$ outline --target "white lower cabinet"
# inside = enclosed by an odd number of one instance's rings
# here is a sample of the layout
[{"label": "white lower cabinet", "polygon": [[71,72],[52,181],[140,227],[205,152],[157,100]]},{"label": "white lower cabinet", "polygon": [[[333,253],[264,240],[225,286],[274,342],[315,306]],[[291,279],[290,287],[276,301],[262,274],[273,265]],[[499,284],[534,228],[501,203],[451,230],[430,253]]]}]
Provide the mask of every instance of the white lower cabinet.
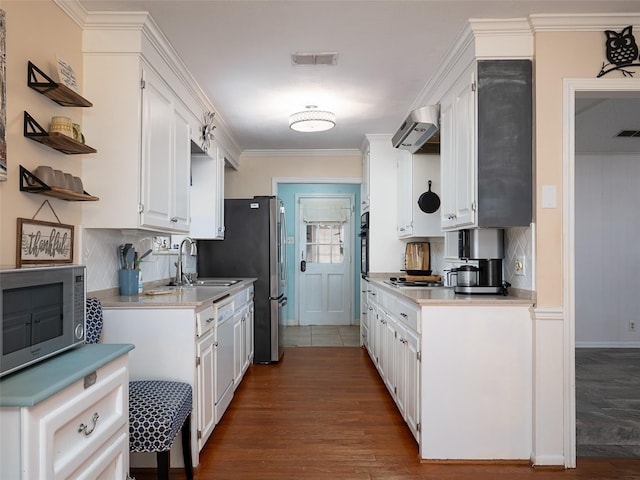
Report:
[{"label": "white lower cabinet", "polygon": [[367,288],[367,306],[369,343],[368,347],[369,353],[382,379],[415,438],[419,441],[420,375],[420,336],[419,332],[420,310],[418,306],[411,305],[394,295],[370,285]]},{"label": "white lower cabinet", "polygon": [[[235,381],[234,359],[238,352],[234,337],[235,299],[245,298],[246,308],[253,305],[253,284],[235,291],[232,298],[206,303],[199,307],[187,306],[173,306],[158,308],[104,308],[103,343],[133,343],[137,347],[130,353],[130,375],[132,380],[153,379],[180,381],[193,385],[193,406],[191,422],[193,467],[199,465],[199,453],[213,433],[216,425],[232,400]],[[132,467],[154,467],[156,463],[154,454],[131,454]],[[172,468],[180,468],[184,465],[179,438],[174,441],[170,456]],[[251,347],[244,346],[244,350],[253,352],[253,339],[251,335]]]},{"label": "white lower cabinet", "polygon": [[405,296],[369,282],[367,289],[367,312],[369,324],[369,354],[408,427],[419,444],[421,460],[528,460],[532,446],[532,392],[533,378],[532,355],[533,334],[530,308],[532,303],[505,303],[495,300],[469,305],[469,299],[442,304],[436,303],[420,306]]},{"label": "white lower cabinet", "polygon": [[216,423],[215,418],[215,388],[214,384],[215,368],[215,357],[214,353],[215,343],[215,336],[212,329],[198,340],[196,348],[196,364],[198,388],[197,391],[198,399],[197,426],[198,448],[201,450],[213,431]]},{"label": "white lower cabinet", "polygon": [[[123,355],[96,370],[95,374],[79,380],[32,407],[2,408],[2,437],[3,449],[8,447],[12,450],[9,456],[2,455],[2,465],[0,470],[2,478],[19,478],[23,480],[56,479],[98,479],[123,480],[129,473],[128,390],[128,370],[127,355]],[[95,378],[95,383],[91,383],[87,378]]]},{"label": "white lower cabinet", "polygon": [[234,296],[236,312],[234,316],[234,390],[239,385],[244,374],[253,360],[253,322],[254,314],[253,291],[253,286]]}]

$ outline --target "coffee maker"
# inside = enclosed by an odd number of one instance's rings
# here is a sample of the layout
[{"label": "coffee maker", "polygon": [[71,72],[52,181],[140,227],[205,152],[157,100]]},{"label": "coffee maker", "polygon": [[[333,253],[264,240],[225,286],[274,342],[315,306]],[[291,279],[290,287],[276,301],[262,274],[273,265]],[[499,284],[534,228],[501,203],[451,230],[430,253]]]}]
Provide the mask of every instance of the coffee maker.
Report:
[{"label": "coffee maker", "polygon": [[454,293],[477,294],[505,294],[505,288],[502,275],[502,261],[504,257],[504,229],[463,229],[458,232],[458,255],[461,260],[477,260],[478,264],[477,268],[468,264],[458,268],[458,281],[454,289]]}]

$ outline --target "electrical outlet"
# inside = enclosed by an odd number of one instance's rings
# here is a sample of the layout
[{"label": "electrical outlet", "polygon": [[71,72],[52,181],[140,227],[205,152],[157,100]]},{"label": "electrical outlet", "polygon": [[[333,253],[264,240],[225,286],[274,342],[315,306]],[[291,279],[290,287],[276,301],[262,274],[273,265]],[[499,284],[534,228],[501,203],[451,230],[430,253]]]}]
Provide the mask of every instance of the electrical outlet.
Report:
[{"label": "electrical outlet", "polygon": [[526,265],[525,257],[523,256],[517,256],[515,260],[514,269],[514,274],[519,276],[523,276],[525,275]]},{"label": "electrical outlet", "polygon": [[632,320],[629,322],[628,330],[632,332],[636,331],[636,322]]}]

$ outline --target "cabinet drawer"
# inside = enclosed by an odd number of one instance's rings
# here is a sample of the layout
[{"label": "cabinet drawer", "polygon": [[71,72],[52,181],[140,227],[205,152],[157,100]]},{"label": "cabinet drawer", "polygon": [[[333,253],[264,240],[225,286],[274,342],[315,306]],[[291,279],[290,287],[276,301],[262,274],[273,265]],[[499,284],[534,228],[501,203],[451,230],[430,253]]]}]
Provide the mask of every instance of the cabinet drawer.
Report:
[{"label": "cabinet drawer", "polygon": [[24,450],[23,467],[27,473],[26,478],[46,478],[51,479],[66,478],[100,449],[107,440],[128,423],[128,382],[127,357],[124,356],[97,370],[95,383],[85,388],[85,380],[80,380],[47,400],[32,408],[24,410],[24,429],[23,446]]},{"label": "cabinet drawer", "polygon": [[129,435],[128,426],[124,425],[116,434],[107,441],[103,449],[95,455],[90,458],[74,473],[69,477],[75,480],[120,480],[128,478]]},{"label": "cabinet drawer", "polygon": [[239,292],[232,297],[234,302],[235,310],[238,310],[252,300],[253,294],[253,290],[248,288]]},{"label": "cabinet drawer", "polygon": [[416,307],[402,301],[398,299],[395,303],[394,308],[394,313],[397,318],[405,325],[416,332],[420,334],[420,310]]},{"label": "cabinet drawer", "polygon": [[215,314],[213,306],[209,306],[197,313],[196,314],[196,332],[197,336],[201,336],[209,331],[214,327],[215,323]]}]

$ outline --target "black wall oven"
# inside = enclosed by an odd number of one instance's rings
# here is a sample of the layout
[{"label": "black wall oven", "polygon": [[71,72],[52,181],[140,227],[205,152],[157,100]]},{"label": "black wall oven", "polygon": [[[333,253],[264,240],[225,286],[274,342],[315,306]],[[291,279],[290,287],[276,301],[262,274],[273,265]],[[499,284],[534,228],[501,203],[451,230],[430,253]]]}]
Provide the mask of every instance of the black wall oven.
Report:
[{"label": "black wall oven", "polygon": [[361,273],[363,277],[368,276],[369,270],[369,212],[364,212],[361,216],[361,229],[359,234],[361,242]]}]

